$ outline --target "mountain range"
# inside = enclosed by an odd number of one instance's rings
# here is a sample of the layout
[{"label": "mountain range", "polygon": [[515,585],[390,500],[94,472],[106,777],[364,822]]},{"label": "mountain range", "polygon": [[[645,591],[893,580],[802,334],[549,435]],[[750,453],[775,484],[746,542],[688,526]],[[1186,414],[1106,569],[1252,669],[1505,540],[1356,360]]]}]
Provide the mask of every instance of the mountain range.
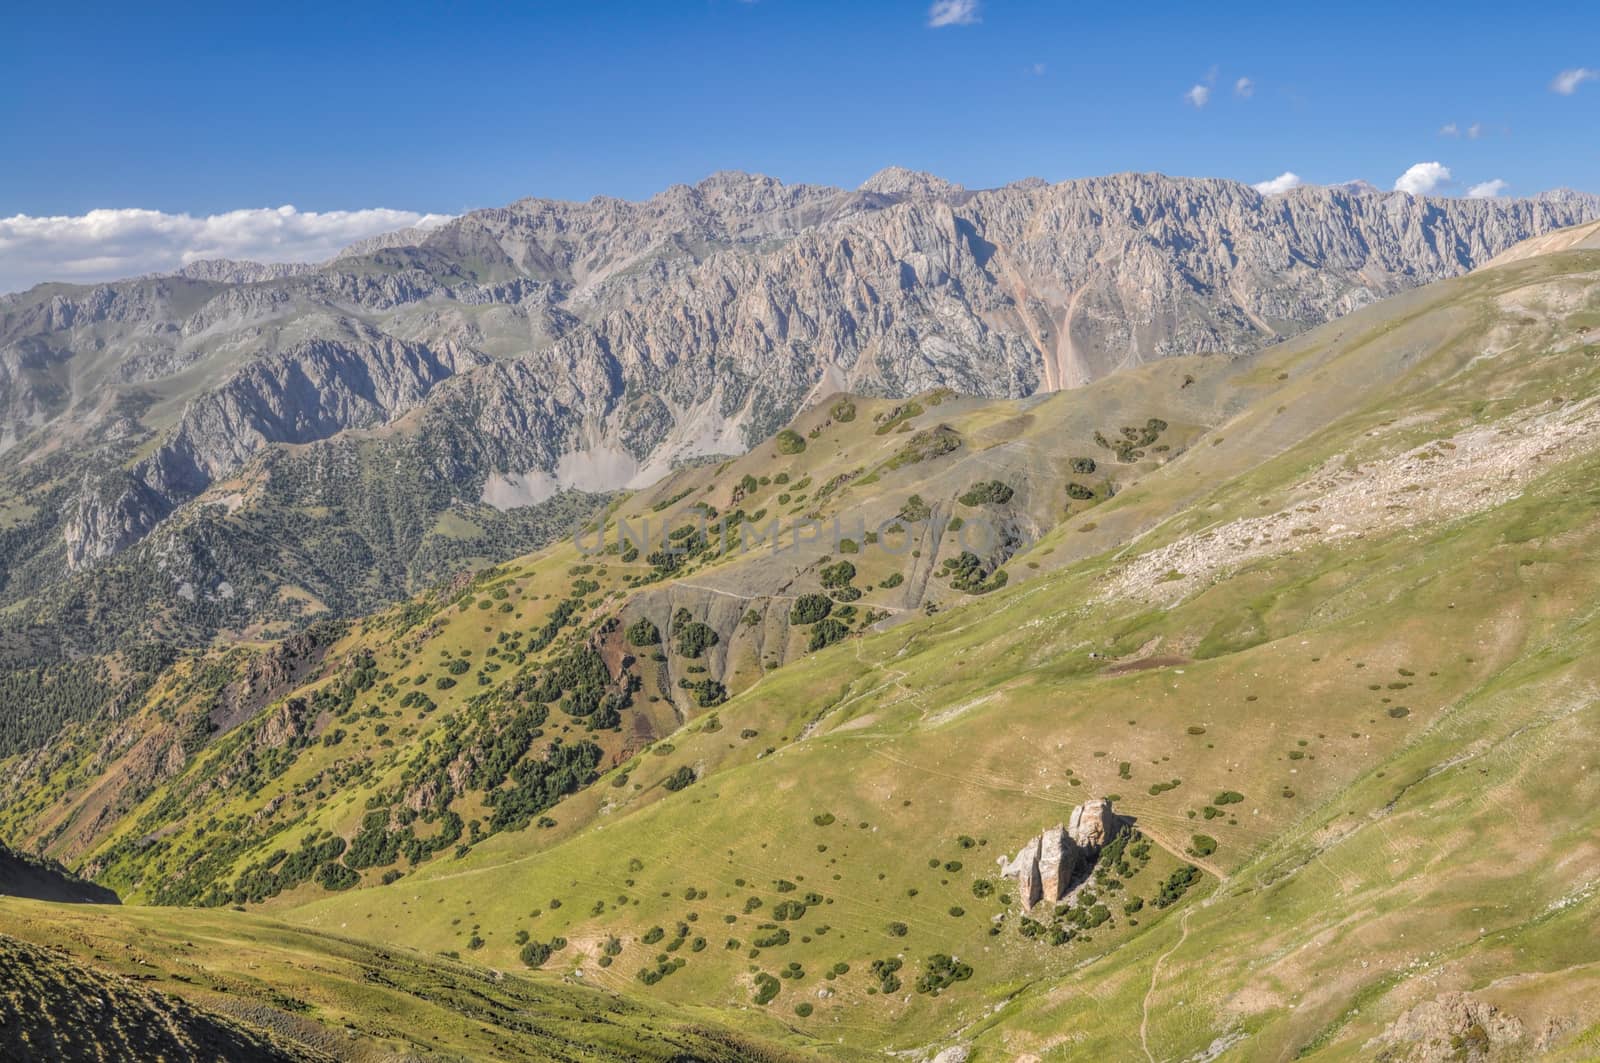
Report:
[{"label": "mountain range", "polygon": [[13,431],[0,462],[0,894],[1,992],[0,1055],[264,1058],[936,1060],[1587,1059],[1600,1032],[1592,948],[1598,915],[1596,538],[1600,538],[1600,215],[1589,197],[1457,202],[1340,188],[1266,196],[1232,183],[1131,176],[971,193],[929,176],[889,170],[853,193],[729,174],[640,203],[521,203],[291,269],[217,263],[88,290],[46,286],[3,303]]},{"label": "mountain range", "polygon": [[314,446],[350,431],[440,434],[454,457],[427,475],[447,480],[456,502],[508,508],[540,502],[563,488],[599,492],[647,484],[684,458],[739,453],[786,421],[808,397],[838,389],[901,396],[941,385],[989,397],[1015,397],[1083,385],[1121,367],[1175,354],[1250,351],[1414,285],[1461,274],[1526,238],[1600,216],[1600,198],[1555,193],[1529,200],[1457,200],[1308,187],[1269,197],[1237,183],[1137,174],[971,192],[932,176],[891,168],[852,192],[727,172],[637,203],[601,198],[583,204],[532,200],[465,215],[438,229],[369,241],[319,267],[200,262],[173,276],[78,288],[51,284],[0,300],[0,441],[11,473],[69,445],[78,458],[49,538],[66,568],[78,569],[137,544],[175,511],[273,445]]}]

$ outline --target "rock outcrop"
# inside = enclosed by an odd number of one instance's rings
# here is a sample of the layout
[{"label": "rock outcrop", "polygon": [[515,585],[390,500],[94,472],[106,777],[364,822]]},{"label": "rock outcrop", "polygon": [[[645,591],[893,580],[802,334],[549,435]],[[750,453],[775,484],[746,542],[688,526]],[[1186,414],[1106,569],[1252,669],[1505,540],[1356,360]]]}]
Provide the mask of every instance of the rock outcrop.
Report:
[{"label": "rock outcrop", "polygon": [[1074,808],[1067,823],[1054,825],[1027,843],[1014,859],[998,858],[1001,877],[1015,880],[1019,898],[1025,911],[1039,904],[1055,904],[1067,895],[1087,874],[1102,848],[1131,827],[1131,821],[1114,813],[1110,800],[1096,799]]},{"label": "rock outcrop", "polygon": [[1492,1004],[1464,992],[1450,991],[1416,1005],[1405,1012],[1377,1038],[1366,1046],[1368,1050],[1382,1049],[1376,1058],[1397,1063],[1446,1063],[1450,1061],[1480,1061],[1495,1058],[1521,1058],[1525,1033],[1522,1022],[1515,1016],[1502,1012]]}]

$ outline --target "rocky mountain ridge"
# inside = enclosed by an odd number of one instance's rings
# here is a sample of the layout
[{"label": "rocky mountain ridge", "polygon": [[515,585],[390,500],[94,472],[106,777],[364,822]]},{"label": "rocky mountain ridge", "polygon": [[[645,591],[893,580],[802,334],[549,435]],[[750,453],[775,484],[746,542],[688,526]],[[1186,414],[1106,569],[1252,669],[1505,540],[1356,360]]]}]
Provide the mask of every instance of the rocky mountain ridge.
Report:
[{"label": "rocky mountain ridge", "polygon": [[66,567],[77,570],[122,551],[267,448],[313,444],[355,429],[471,438],[471,452],[441,464],[453,505],[535,505],[567,487],[602,492],[651,482],[684,458],[740,452],[773,431],[809,399],[835,389],[904,396],[939,386],[995,398],[1080,386],[1117,368],[1175,354],[1248,351],[1408,287],[1467,271],[1523,239],[1600,216],[1600,198],[1576,195],[1525,200],[1454,200],[1309,187],[1270,197],[1235,182],[1133,174],[971,191],[926,174],[890,168],[853,191],[725,172],[638,203],[600,197],[583,204],[530,199],[361,247],[315,269],[198,263],[179,276],[84,287],[45,285],[0,301],[0,478],[21,509],[41,497],[40,456],[71,450],[70,467],[51,474],[72,486],[60,516],[34,515],[28,541],[55,544]]}]

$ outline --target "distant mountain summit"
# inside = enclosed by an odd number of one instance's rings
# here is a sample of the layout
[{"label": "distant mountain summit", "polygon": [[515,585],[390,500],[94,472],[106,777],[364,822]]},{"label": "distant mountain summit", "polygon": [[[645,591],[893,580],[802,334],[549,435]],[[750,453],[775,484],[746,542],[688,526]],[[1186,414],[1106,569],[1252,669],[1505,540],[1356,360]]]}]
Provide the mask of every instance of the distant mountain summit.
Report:
[{"label": "distant mountain summit", "polygon": [[896,166],[891,166],[877,172],[860,186],[860,191],[891,195],[924,198],[942,198],[966,191],[962,186],[931,174]]},{"label": "distant mountain summit", "polygon": [[1372,183],[1363,179],[1356,179],[1327,186],[1332,189],[1358,195],[1379,195],[1384,194],[1384,190]]}]

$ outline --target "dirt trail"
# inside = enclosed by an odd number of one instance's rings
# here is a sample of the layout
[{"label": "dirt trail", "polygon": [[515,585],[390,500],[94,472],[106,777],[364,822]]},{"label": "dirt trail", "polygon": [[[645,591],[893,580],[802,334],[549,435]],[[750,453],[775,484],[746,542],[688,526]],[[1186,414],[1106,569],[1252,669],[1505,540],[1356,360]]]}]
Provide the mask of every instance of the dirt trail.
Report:
[{"label": "dirt trail", "polygon": [[1150,985],[1142,1002],[1139,1034],[1142,1047],[1149,1063],[1158,1063],[1149,1046],[1148,1029],[1150,1000],[1155,991],[1161,968],[1164,962],[1184,944],[1189,933],[1189,919],[1193,912],[1193,908],[1187,908],[1180,918],[1180,937],[1173,947],[1158,957],[1152,968]]}]

